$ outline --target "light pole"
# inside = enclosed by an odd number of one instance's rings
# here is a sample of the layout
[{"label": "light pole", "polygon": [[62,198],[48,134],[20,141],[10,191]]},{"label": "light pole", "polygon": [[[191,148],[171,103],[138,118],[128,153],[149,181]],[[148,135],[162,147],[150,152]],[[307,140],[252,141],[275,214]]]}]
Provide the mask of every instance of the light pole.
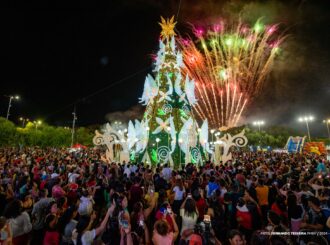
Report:
[{"label": "light pole", "polygon": [[309,125],[308,123],[313,121],[314,119],[314,117],[312,116],[303,116],[305,117],[301,117],[297,120],[300,122],[305,122],[306,124],[306,125],[308,136],[309,141],[311,141],[309,126]]},{"label": "light pole", "polygon": [[74,107],[74,112],[71,114],[73,115],[72,128],[71,143],[71,148],[73,147],[74,139],[75,127],[75,123],[77,119],[76,112],[76,107]]},{"label": "light pole", "polygon": [[42,121],[40,120],[32,122],[35,124],[36,130],[37,131],[38,126],[42,124]]},{"label": "light pole", "polygon": [[158,138],[156,138],[157,148],[157,163],[159,163],[158,152],[158,144],[160,141],[160,139]]},{"label": "light pole", "polygon": [[[253,124],[254,126],[258,126],[258,128],[259,134],[261,131],[261,126],[265,124],[263,120],[257,120],[259,121],[254,121]],[[262,134],[261,136],[260,134],[259,144],[260,146],[261,144]]]},{"label": "light pole", "polygon": [[325,119],[327,120],[323,120],[323,123],[325,123],[327,128],[329,140],[330,138],[330,130],[329,129],[330,119]]},{"label": "light pole", "polygon": [[261,126],[265,124],[264,121],[260,120],[262,121],[254,121],[253,124],[254,126],[258,126],[259,133],[261,130]]},{"label": "light pole", "polygon": [[12,100],[19,100],[20,97],[18,95],[14,96],[11,95],[6,97],[9,97],[9,101],[7,113],[6,117],[7,121],[9,119],[10,111]]},{"label": "light pole", "polygon": [[22,121],[22,127],[24,128],[26,122],[29,122],[29,118],[20,117],[19,120]]}]

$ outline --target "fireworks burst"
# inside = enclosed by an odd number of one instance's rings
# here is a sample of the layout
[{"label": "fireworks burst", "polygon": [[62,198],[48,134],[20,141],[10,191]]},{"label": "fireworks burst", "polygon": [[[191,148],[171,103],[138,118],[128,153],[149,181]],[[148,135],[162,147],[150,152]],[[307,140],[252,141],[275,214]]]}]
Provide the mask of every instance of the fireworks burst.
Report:
[{"label": "fireworks burst", "polygon": [[183,51],[185,67],[183,72],[196,81],[196,94],[199,101],[194,107],[195,114],[201,119],[207,119],[212,128],[228,128],[236,126],[248,103],[262,89],[262,84],[270,70],[275,56],[284,37],[278,34],[278,25],[267,26],[263,25],[259,20],[252,28],[240,23],[233,26],[226,26],[222,23],[214,26],[207,31],[199,28],[194,28],[194,32],[197,39],[196,43],[190,39],[180,38],[179,43]]}]

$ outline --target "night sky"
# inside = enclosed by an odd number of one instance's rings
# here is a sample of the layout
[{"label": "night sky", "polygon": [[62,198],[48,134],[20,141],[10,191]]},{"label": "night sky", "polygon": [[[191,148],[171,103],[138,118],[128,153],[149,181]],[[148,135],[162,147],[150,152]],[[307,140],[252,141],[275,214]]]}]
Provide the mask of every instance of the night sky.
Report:
[{"label": "night sky", "polygon": [[262,16],[265,23],[281,23],[288,36],[282,47],[281,55],[277,58],[273,71],[268,78],[264,91],[249,108],[244,117],[245,122],[260,118],[271,124],[283,124],[303,129],[297,122],[297,117],[306,113],[314,115],[317,119],[311,129],[315,134],[326,135],[326,130],[321,121],[330,115],[330,4],[327,0],[279,1],[246,1],[240,0],[224,1],[208,0],[192,1],[184,0],[178,1],[134,0],[110,0],[106,5],[59,8],[41,7],[26,10],[10,8],[1,10],[1,24],[2,42],[0,55],[1,59],[0,108],[1,117],[6,115],[8,100],[4,95],[19,94],[23,99],[13,103],[10,120],[17,121],[19,116],[45,120],[47,123],[64,126],[70,126],[74,104],[76,104],[78,125],[102,124],[118,115],[123,119],[138,116],[142,109],[136,105],[142,93],[145,76],[151,71],[152,60],[151,55],[157,51],[160,28],[158,24],[159,16],[169,17],[177,14],[180,5],[177,29],[183,35],[187,30],[188,23],[208,23],[220,18],[237,18],[238,14],[246,23],[252,23]]}]

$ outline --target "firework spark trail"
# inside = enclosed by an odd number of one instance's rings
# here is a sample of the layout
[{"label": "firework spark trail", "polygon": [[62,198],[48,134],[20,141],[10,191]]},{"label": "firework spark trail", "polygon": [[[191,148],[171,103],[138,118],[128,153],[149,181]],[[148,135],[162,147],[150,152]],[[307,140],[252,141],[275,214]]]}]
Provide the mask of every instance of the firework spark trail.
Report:
[{"label": "firework spark trail", "polygon": [[[203,84],[203,91],[207,102],[209,107],[211,108],[212,106],[210,102],[209,97],[207,93],[206,86],[207,85]],[[213,109],[209,110],[211,114],[208,115],[211,115],[212,121],[215,122],[216,120],[215,121],[213,110],[211,110]]]},{"label": "firework spark trail", "polygon": [[202,112],[202,110],[198,104],[194,105],[194,111],[197,113],[200,118],[206,118],[205,114]]},{"label": "firework spark trail", "polygon": [[213,97],[215,104],[216,110],[217,122],[221,121],[220,120],[220,114],[218,110],[218,104],[217,99],[215,94],[214,85],[215,84],[211,84],[212,89]]},{"label": "firework spark trail", "polygon": [[[203,115],[203,118],[206,118],[206,114],[205,116],[204,112],[199,103],[198,103],[194,105],[194,108],[198,108],[196,110],[199,112],[197,113]],[[196,86],[199,94],[201,93],[199,89],[199,86]]]},{"label": "firework spark trail", "polygon": [[238,114],[237,115],[238,112],[242,97],[242,93],[240,93],[240,94],[236,108],[235,112],[234,113],[233,121],[230,123],[234,124],[236,118]]},{"label": "firework spark trail", "polygon": [[234,91],[232,99],[231,107],[230,111],[230,115],[229,118],[232,118],[233,109],[235,104],[236,94],[237,87],[238,86],[234,85]]},{"label": "firework spark trail", "polygon": [[184,62],[185,66],[183,70],[183,74],[188,74],[190,78],[198,82],[200,86],[196,86],[197,96],[199,105],[194,107],[201,119],[208,119],[211,128],[219,128],[223,126],[230,127],[236,126],[239,121],[242,114],[247,106],[248,99],[256,95],[260,90],[271,68],[279,44],[283,41],[284,37],[278,34],[278,25],[265,26],[258,20],[253,27],[249,27],[240,23],[224,26],[222,22],[220,27],[215,27],[210,31],[195,29],[197,39],[196,43],[189,39],[179,38],[178,42],[183,52]]},{"label": "firework spark trail", "polygon": [[[202,90],[198,87],[200,86],[196,86],[198,91],[197,95],[199,95],[200,99],[203,99],[201,100],[205,101],[204,94],[203,96],[203,91],[200,91]],[[210,108],[212,108],[208,105],[209,106],[205,107],[207,114],[207,115],[211,115]],[[205,117],[203,118],[207,118],[209,117]]]},{"label": "firework spark trail", "polygon": [[226,120],[227,121],[229,120],[228,116],[229,117],[228,113],[230,104],[230,96],[229,83],[227,83],[227,90],[226,97],[227,101],[226,106],[226,115],[225,113],[226,117],[225,116]]},{"label": "firework spark trail", "polygon": [[247,102],[247,100],[246,98],[239,113],[236,119],[235,124],[236,125],[238,121],[239,120],[242,113],[244,109]]},{"label": "firework spark trail", "polygon": [[221,119],[222,117],[221,125],[224,125],[225,124],[224,120],[223,109],[223,93],[221,90],[220,94],[221,100]]}]

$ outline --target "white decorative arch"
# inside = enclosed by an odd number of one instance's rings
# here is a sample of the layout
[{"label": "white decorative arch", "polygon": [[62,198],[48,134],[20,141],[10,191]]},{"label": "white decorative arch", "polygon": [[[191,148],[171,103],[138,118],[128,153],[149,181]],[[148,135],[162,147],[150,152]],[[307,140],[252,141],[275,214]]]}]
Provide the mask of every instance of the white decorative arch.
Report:
[{"label": "white decorative arch", "polygon": [[[126,161],[127,163],[129,160],[129,153],[126,141],[124,135],[119,133],[111,127],[109,123],[107,123],[103,134],[102,134],[97,130],[95,131],[95,135],[93,139],[93,143],[97,146],[102,145],[106,145],[107,149],[106,154],[106,159],[111,162],[113,161],[120,162]],[[115,154],[114,151],[114,146],[117,145],[121,145],[122,148],[119,154]]]}]

